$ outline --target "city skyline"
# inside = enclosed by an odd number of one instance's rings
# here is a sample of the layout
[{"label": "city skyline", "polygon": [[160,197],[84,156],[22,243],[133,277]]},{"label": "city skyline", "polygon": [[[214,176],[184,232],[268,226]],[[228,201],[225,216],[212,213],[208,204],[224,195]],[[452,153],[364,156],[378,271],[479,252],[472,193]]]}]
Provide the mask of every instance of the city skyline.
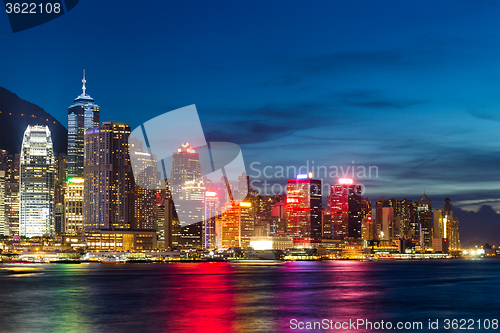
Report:
[{"label": "city skyline", "polygon": [[[107,3],[89,1],[79,5],[59,19],[18,34],[0,33],[0,41],[5,48],[19,51],[0,55],[1,64],[0,85],[43,108],[64,124],[68,98],[79,91],[82,68],[87,69],[87,90],[106,112],[103,120],[126,121],[133,128],[160,113],[195,103],[208,140],[234,142],[242,147],[247,166],[257,161],[263,166],[302,166],[309,160],[326,167],[357,165],[379,167],[379,177],[363,180],[369,198],[388,197],[419,198],[424,191],[434,200],[450,196],[456,207],[476,211],[483,205],[489,205],[499,212],[499,188],[497,136],[498,118],[498,24],[494,14],[499,4],[491,2],[446,4],[426,2],[420,4],[392,2],[390,7],[367,2],[338,2],[307,7],[309,15],[303,16],[305,4],[300,2],[247,5],[194,2],[190,4],[152,2],[161,9],[151,15],[167,14],[170,19],[154,25],[141,19],[146,9],[132,2],[116,11]],[[66,40],[92,40],[92,52],[80,52],[78,44],[67,46]],[[34,61],[27,47],[42,47],[45,55]],[[86,19],[95,12],[107,17],[89,26]],[[7,20],[1,20],[0,31],[9,31]],[[208,10],[209,5],[215,21],[202,14]],[[280,25],[279,29],[265,30],[271,23]],[[128,22],[146,23],[130,26]],[[278,180],[284,187],[287,179]],[[150,22],[160,22],[156,16]]]}]

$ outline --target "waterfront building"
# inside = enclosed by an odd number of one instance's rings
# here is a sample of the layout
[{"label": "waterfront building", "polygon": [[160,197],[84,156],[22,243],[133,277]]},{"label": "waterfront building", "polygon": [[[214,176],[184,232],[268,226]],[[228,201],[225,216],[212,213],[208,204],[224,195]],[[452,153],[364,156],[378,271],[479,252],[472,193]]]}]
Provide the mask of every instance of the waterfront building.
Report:
[{"label": "waterfront building", "polygon": [[4,205],[5,197],[5,172],[4,170],[0,170],[0,235],[8,235],[8,226],[6,226],[5,219],[5,209]]},{"label": "waterfront building", "polygon": [[133,191],[134,199],[134,220],[133,229],[146,229],[155,230],[157,227],[157,196],[160,190],[160,174],[157,169],[156,155],[148,152],[144,152],[143,142],[133,138],[130,142],[129,146],[131,159],[134,163],[133,167],[136,172],[134,179],[134,187]]},{"label": "waterfront building", "polygon": [[68,109],[68,154],[67,158],[68,176],[71,177],[84,177],[84,139],[85,131],[94,128],[99,127],[100,121],[100,107],[95,103],[93,98],[86,94],[86,87],[85,70],[82,81],[83,85],[82,87],[83,93],[76,98],[73,103]]},{"label": "waterfront building", "polygon": [[84,205],[84,230],[111,229],[131,229],[134,219],[133,175],[130,160],[128,138],[130,134],[130,127],[127,123],[109,122],[104,122],[100,127],[85,131]]},{"label": "waterfront building", "polygon": [[353,179],[339,179],[339,185],[331,185],[331,192],[327,200],[332,220],[334,239],[337,239],[347,241],[357,241],[361,240],[361,223],[363,219],[362,204],[361,189],[361,185],[355,185]]},{"label": "waterfront building", "polygon": [[20,189],[19,194],[20,198],[19,229],[19,234],[26,237],[41,236],[47,234],[53,236],[55,231],[54,224],[54,160],[53,147],[51,133],[48,126],[36,126],[28,126],[24,134],[21,151],[20,162]]},{"label": "waterfront building", "polygon": [[84,177],[74,177],[72,178],[68,178],[66,185],[64,201],[64,229],[63,229],[66,234],[81,234],[84,228],[83,221],[83,215],[84,206],[83,208],[84,198]]},{"label": "waterfront building", "polygon": [[430,199],[424,194],[416,203],[416,210],[417,214],[419,243],[422,250],[428,248],[432,248],[433,222],[432,203]]},{"label": "waterfront building", "polygon": [[204,249],[217,249],[216,240],[216,226],[215,228],[216,220],[218,203],[218,199],[217,192],[207,191],[205,194],[205,211],[204,234]]},{"label": "waterfront building", "polygon": [[147,230],[137,230],[133,231],[129,230],[89,230],[84,233],[87,240],[87,249],[92,252],[125,251],[149,251],[157,248],[157,237],[155,231]]},{"label": "waterfront building", "polygon": [[287,216],[287,234],[293,237],[322,238],[321,211],[322,205],[321,180],[312,179],[313,175],[310,173],[308,174],[301,174],[297,175],[297,179],[287,181],[287,202],[286,206]]}]

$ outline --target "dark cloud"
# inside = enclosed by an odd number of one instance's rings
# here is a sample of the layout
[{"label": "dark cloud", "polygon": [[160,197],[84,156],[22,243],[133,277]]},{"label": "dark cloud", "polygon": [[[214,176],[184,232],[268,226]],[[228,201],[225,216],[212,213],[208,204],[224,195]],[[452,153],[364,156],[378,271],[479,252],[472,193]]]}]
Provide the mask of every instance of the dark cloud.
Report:
[{"label": "dark cloud", "polygon": [[377,108],[403,108],[411,106],[417,104],[421,103],[421,101],[398,102],[390,101],[369,101],[367,102],[345,102],[342,104],[349,105],[358,107]]},{"label": "dark cloud", "polygon": [[[233,142],[239,144],[252,144],[270,141],[283,137],[288,136],[299,130],[305,130],[315,128],[325,127],[333,125],[330,119],[332,115],[331,111],[324,106],[319,104],[298,104],[296,105],[267,105],[263,107],[236,111],[223,111],[219,110],[220,117],[217,117],[217,123],[208,121],[204,128],[207,129],[206,136],[208,141],[222,141]],[[211,130],[212,127],[218,130]]]},{"label": "dark cloud", "polygon": [[271,80],[264,82],[262,85],[266,87],[283,86],[289,86],[294,85],[302,81],[302,78],[297,76],[283,75],[281,75]]},{"label": "dark cloud", "polygon": [[359,70],[360,67],[367,67],[376,66],[379,68],[383,68],[384,66],[393,65],[400,63],[404,55],[400,53],[391,51],[378,51],[376,52],[342,52],[321,56],[303,59],[303,61],[300,67],[309,74],[316,74],[336,70],[351,68],[355,68]]},{"label": "dark cloud", "polygon": [[500,114],[498,111],[480,110],[470,110],[469,108],[468,113],[475,117],[479,119],[494,121],[500,121]]}]

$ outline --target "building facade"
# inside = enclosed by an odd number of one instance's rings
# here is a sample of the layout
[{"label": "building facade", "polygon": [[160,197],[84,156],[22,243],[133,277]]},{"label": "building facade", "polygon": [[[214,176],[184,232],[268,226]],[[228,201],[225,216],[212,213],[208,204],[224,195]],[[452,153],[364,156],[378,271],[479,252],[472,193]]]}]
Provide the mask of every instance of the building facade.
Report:
[{"label": "building facade", "polygon": [[71,177],[83,177],[84,171],[84,139],[85,131],[99,126],[100,122],[100,107],[95,103],[93,98],[86,94],[86,80],[84,71],[84,76],[82,80],[83,85],[82,89],[83,93],[76,98],[73,103],[68,109],[68,154],[67,158],[68,176]]},{"label": "building facade", "polygon": [[331,191],[328,197],[328,207],[330,211],[332,222],[334,239],[337,239],[347,241],[358,241],[362,239],[361,230],[361,223],[363,219],[362,204],[361,189],[361,185],[355,185],[352,179],[339,179],[339,185],[331,185]]},{"label": "building facade", "polygon": [[86,131],[85,136],[84,203],[84,230],[109,229],[130,229],[134,219],[133,173],[131,169],[128,139],[130,132],[130,125],[123,123],[105,122],[98,128]]},{"label": "building facade", "polygon": [[322,209],[321,195],[321,180],[312,179],[312,174],[299,174],[296,180],[287,180],[287,202],[286,206],[287,216],[287,234],[293,237],[305,237],[322,238],[322,225],[321,220],[322,216],[321,207]]},{"label": "building facade", "polygon": [[53,236],[55,231],[54,224],[54,181],[55,165],[51,133],[48,126],[28,126],[24,134],[20,159],[20,183],[19,200],[20,204],[19,223],[19,234],[26,237],[41,236],[47,234]]}]

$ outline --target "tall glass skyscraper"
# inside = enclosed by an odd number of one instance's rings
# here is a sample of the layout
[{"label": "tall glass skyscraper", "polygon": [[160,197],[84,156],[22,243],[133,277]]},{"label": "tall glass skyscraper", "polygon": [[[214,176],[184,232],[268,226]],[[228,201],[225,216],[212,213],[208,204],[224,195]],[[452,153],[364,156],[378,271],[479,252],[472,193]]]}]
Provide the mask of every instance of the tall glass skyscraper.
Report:
[{"label": "tall glass skyscraper", "polygon": [[357,241],[361,239],[361,223],[363,218],[362,207],[361,186],[354,184],[352,179],[339,179],[339,185],[331,185],[331,192],[327,199],[332,221],[333,234],[335,239]]},{"label": "tall glass skyscraper", "polygon": [[19,234],[26,237],[41,236],[45,234],[53,235],[55,230],[54,227],[54,181],[55,165],[51,133],[48,126],[36,126],[28,126],[24,134],[20,159],[20,192]]},{"label": "tall glass skyscraper", "polygon": [[68,158],[67,162],[68,168],[68,177],[83,177],[84,159],[84,134],[85,130],[92,129],[99,126],[100,120],[100,107],[95,103],[93,98],[86,94],[86,87],[85,70],[82,81],[83,85],[82,89],[83,93],[76,98],[73,103],[68,109]]},{"label": "tall glass skyscraper", "polygon": [[322,234],[321,221],[322,217],[321,212],[322,205],[321,200],[321,180],[312,179],[312,174],[298,174],[296,180],[287,180],[287,204],[286,208],[288,225],[287,232],[290,236],[297,237],[306,237],[321,238]]},{"label": "tall glass skyscraper", "polygon": [[100,127],[85,131],[85,164],[84,187],[84,210],[83,215],[84,219],[83,230],[114,229],[131,229],[134,218],[133,174],[131,166],[128,140],[130,133],[130,126],[125,123],[104,122]]}]

